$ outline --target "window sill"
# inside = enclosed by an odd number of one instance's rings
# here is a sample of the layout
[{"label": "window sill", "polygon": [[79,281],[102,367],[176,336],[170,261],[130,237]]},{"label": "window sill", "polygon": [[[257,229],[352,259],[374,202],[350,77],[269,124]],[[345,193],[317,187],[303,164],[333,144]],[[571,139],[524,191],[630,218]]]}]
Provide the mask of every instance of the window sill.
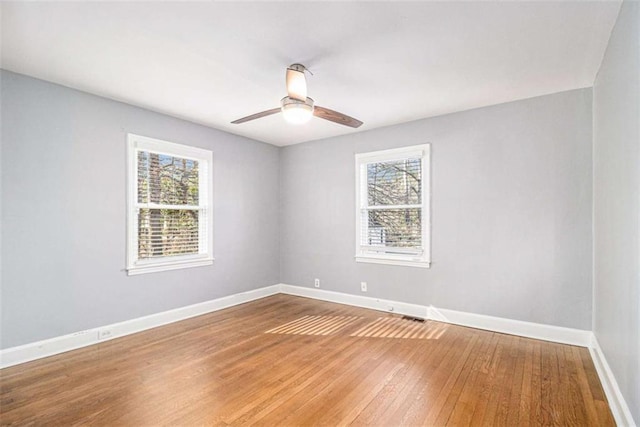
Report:
[{"label": "window sill", "polygon": [[195,267],[212,265],[214,260],[212,257],[207,259],[201,259],[189,261],[184,261],[172,263],[156,264],[129,267],[127,271],[128,276],[150,273]]},{"label": "window sill", "polygon": [[368,263],[381,264],[401,266],[416,267],[421,268],[430,268],[430,262],[422,260],[415,260],[403,258],[389,258],[377,256],[371,256],[357,255],[355,258],[356,262]]}]

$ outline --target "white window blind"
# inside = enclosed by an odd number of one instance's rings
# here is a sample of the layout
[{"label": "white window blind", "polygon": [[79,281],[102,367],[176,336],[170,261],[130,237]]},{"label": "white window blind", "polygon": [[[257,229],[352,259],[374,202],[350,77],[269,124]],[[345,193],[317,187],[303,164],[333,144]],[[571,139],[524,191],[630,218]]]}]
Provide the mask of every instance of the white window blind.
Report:
[{"label": "white window blind", "polygon": [[356,257],[357,261],[407,265],[428,266],[429,260],[428,220],[429,214],[428,193],[429,144],[424,145],[356,155],[357,197],[357,216]]},{"label": "white window blind", "polygon": [[129,205],[129,227],[128,268],[129,274],[134,274],[209,264],[214,260],[212,256],[211,173],[212,156],[210,151],[129,134],[129,162],[130,166]]}]

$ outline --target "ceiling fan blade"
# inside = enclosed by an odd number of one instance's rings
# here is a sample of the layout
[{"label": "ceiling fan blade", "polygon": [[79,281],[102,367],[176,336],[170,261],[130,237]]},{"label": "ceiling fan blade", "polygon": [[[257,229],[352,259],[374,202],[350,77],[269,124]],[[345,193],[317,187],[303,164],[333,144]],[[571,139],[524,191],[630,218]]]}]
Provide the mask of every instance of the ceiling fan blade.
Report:
[{"label": "ceiling fan blade", "polygon": [[233,124],[240,124],[249,121],[268,116],[277,113],[281,111],[281,108],[276,108],[268,110],[241,118],[231,122]]},{"label": "ceiling fan blade", "polygon": [[307,95],[307,91],[306,78],[304,73],[305,67],[300,64],[293,64],[286,70],[286,83],[288,95],[290,97],[302,101],[306,101]]},{"label": "ceiling fan blade", "polygon": [[354,128],[357,128],[363,124],[363,122],[339,112],[315,105],[313,114],[317,117],[334,122],[336,123]]}]

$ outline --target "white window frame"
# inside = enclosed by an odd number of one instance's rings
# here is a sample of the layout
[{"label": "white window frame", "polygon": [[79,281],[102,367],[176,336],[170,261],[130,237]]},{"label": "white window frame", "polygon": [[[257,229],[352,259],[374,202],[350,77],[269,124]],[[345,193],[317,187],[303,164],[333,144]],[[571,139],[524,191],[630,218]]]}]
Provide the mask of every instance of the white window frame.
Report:
[{"label": "white window frame", "polygon": [[[126,268],[128,275],[133,275],[209,265],[213,264],[213,190],[212,186],[213,168],[213,156],[211,151],[138,135],[128,133],[127,138],[127,262]],[[173,256],[153,259],[138,259],[138,209],[143,208],[153,208],[153,203],[138,203],[138,163],[137,159],[139,151],[146,151],[189,159],[198,161],[199,195],[199,204],[198,209],[200,213],[199,228],[199,254]]]},{"label": "white window frame", "polygon": [[[355,258],[356,262],[372,263],[429,268],[431,263],[430,244],[430,143],[413,146],[356,154],[355,159],[356,183],[356,253]],[[404,254],[397,250],[392,253],[380,248],[362,245],[362,212],[368,208],[367,174],[366,169],[367,164],[421,157],[422,170],[421,199],[422,250],[414,250],[408,249]]]}]

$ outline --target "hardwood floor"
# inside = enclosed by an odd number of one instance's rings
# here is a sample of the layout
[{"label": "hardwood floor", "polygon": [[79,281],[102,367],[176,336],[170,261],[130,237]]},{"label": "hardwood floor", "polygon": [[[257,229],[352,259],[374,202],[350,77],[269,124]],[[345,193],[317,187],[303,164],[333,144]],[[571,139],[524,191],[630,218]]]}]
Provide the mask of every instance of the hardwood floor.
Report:
[{"label": "hardwood floor", "polygon": [[514,426],[543,425],[610,426],[615,425],[587,349],[428,321],[401,320],[400,316],[297,297],[278,295],[257,301],[0,371],[1,397],[0,415],[2,424],[65,425],[311,425],[495,425]]}]

